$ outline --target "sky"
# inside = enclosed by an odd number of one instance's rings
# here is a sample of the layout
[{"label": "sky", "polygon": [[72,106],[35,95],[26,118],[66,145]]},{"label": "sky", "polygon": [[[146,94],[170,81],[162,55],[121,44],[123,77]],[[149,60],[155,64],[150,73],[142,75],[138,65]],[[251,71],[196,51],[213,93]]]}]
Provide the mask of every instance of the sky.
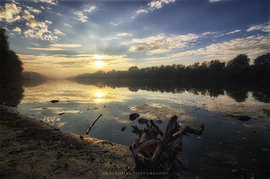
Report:
[{"label": "sky", "polygon": [[217,59],[226,62],[243,53],[248,55],[252,62],[256,57],[270,52],[270,24],[269,19],[270,0],[264,0],[148,0],[101,0],[97,1],[86,0],[82,1],[62,0],[27,0],[7,1],[0,1],[0,25],[5,28],[9,37],[10,47],[20,58],[23,63],[24,71],[34,71],[52,77],[64,78],[84,73],[92,73],[97,71],[126,70],[133,65],[141,68],[154,66],[178,64],[188,65],[198,62],[208,61]]}]

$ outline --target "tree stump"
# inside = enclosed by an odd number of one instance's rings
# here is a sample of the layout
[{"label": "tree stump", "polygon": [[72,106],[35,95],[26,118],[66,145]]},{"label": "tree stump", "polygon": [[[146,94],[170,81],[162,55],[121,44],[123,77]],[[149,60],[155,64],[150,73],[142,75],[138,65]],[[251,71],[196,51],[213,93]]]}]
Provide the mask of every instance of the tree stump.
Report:
[{"label": "tree stump", "polygon": [[132,126],[133,130],[132,132],[139,134],[139,139],[135,140],[133,144],[129,148],[132,153],[134,161],[134,171],[147,172],[169,172],[170,175],[175,175],[175,171],[178,167],[184,166],[180,161],[176,159],[176,155],[180,152],[176,151],[178,147],[181,147],[182,141],[182,136],[185,135],[190,136],[186,133],[201,134],[204,128],[202,124],[200,129],[194,133],[194,128],[187,126],[180,126],[177,122],[177,116],[173,116],[169,121],[166,127],[164,134],[154,122],[150,119],[150,126],[147,122],[145,123],[147,127],[142,130],[136,126]]}]

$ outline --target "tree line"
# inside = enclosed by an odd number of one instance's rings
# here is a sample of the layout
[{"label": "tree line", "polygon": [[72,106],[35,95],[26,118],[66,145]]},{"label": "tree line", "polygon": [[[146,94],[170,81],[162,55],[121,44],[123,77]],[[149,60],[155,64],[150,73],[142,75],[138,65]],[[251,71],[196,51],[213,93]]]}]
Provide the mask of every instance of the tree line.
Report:
[{"label": "tree line", "polygon": [[23,72],[22,73],[22,77],[21,75],[22,80],[45,80],[49,78],[45,75],[42,75],[42,74],[35,72],[31,72],[25,71]]},{"label": "tree line", "polygon": [[226,63],[219,60],[204,61],[203,63],[195,62],[194,64],[186,66],[179,64],[155,66],[144,68],[139,69],[136,65],[131,67],[126,71],[118,71],[114,70],[106,72],[101,70],[94,73],[88,73],[77,75],[74,79],[263,79],[270,80],[270,53],[268,53],[257,57],[254,61],[252,65],[250,65],[250,60],[246,54],[240,54],[231,60]]}]

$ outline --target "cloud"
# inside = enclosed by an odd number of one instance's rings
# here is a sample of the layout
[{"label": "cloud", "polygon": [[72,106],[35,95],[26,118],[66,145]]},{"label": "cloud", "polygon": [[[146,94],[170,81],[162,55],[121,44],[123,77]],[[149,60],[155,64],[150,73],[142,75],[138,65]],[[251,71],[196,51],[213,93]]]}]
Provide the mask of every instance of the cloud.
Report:
[{"label": "cloud", "polygon": [[217,34],[219,32],[206,32],[202,33],[202,36],[213,35]]},{"label": "cloud", "polygon": [[[218,32],[214,32],[210,35],[215,35],[214,38],[218,38],[223,36],[237,33],[241,32],[241,30],[236,30],[229,32],[225,33],[221,33],[221,34]],[[205,34],[204,32],[202,35]],[[218,34],[219,34],[219,35],[218,36]]]},{"label": "cloud", "polygon": [[57,29],[54,29],[54,33],[57,34],[61,35],[65,35],[66,34]]},{"label": "cloud", "polygon": [[176,1],[174,0],[155,0],[157,1],[152,1],[148,3],[147,8],[145,9],[142,8],[136,11],[136,14],[131,17],[133,19],[139,14],[144,14],[142,13],[146,14],[150,11],[148,10],[152,11],[156,9],[159,9],[163,7],[165,3],[166,4],[173,3]]},{"label": "cloud", "polygon": [[264,32],[270,32],[270,22],[268,22],[258,25],[253,26],[248,29],[247,28],[247,32],[255,30],[260,30]]},{"label": "cloud", "polygon": [[202,48],[195,50],[187,51],[175,54],[170,56],[171,57],[178,57],[196,55],[220,56],[227,56],[229,55],[234,56],[241,53],[246,53],[254,55],[254,54],[263,53],[269,51],[270,47],[270,40],[267,35],[253,35],[255,36],[250,36],[246,38],[239,38],[231,40],[231,41],[213,44],[204,48]]},{"label": "cloud", "polygon": [[58,47],[71,48],[79,47],[82,45],[78,44],[51,44],[52,47]]},{"label": "cloud", "polygon": [[36,48],[28,47],[28,49],[42,51],[59,51],[66,50],[70,50],[70,48],[80,47],[82,45],[78,44],[52,44],[47,48]]},{"label": "cloud", "polygon": [[18,27],[15,28],[11,31],[18,32],[20,34],[21,33],[21,29]]},{"label": "cloud", "polygon": [[135,52],[144,51],[148,51],[148,54],[158,53],[162,53],[171,51],[173,49],[180,49],[188,46],[188,44],[201,37],[195,34],[179,35],[171,35],[167,36],[164,34],[158,34],[160,35],[148,37],[143,39],[134,39],[130,42],[135,43],[146,43],[142,45],[133,46],[128,50]]},{"label": "cloud", "polygon": [[138,39],[132,39],[131,43],[151,43],[156,41],[161,40],[166,38],[166,35],[162,33],[162,34],[157,35],[155,36],[151,36],[146,38]]},{"label": "cloud", "polygon": [[134,36],[132,34],[124,32],[125,33],[119,33],[115,35],[119,37],[128,36]]},{"label": "cloud", "polygon": [[50,24],[53,22],[46,20],[44,21],[46,22],[41,22],[34,19],[36,18],[32,15],[26,10],[25,9],[22,15],[22,18],[26,20],[26,25],[31,28],[27,30],[24,33],[26,37],[37,38],[43,40],[45,40],[53,42],[59,39],[58,38],[58,37],[51,34],[53,33],[48,30],[48,25],[46,24]]},{"label": "cloud", "polygon": [[159,9],[163,7],[165,3],[166,4],[173,3],[176,1],[174,0],[156,0],[158,1],[153,1],[149,3],[148,4],[148,9],[152,10],[157,9]]},{"label": "cloud", "polygon": [[6,8],[0,7],[0,22],[3,18],[4,21],[5,19],[7,23],[12,23],[12,22],[20,20],[22,18],[18,15],[21,11],[21,7],[17,7],[15,3],[7,3],[6,2],[5,7]]},{"label": "cloud", "polygon": [[53,42],[58,40],[58,37],[53,35],[52,34],[47,28],[44,28],[36,30],[34,29],[29,29],[24,32],[24,35],[27,37],[35,38],[43,40],[45,40]]},{"label": "cloud", "polygon": [[34,0],[34,2],[38,2],[47,3],[51,5],[57,5],[58,3],[58,1],[54,0]]},{"label": "cloud", "polygon": [[72,27],[72,26],[66,23],[64,23],[64,26],[71,27]]},{"label": "cloud", "polygon": [[45,28],[46,26],[47,25],[43,22],[36,21],[34,16],[30,14],[27,10],[24,10],[22,17],[26,20],[27,20],[26,25],[32,28],[38,28],[36,27]]},{"label": "cloud", "polygon": [[93,11],[98,10],[96,6],[92,6],[84,10],[84,12],[89,12],[89,13]]},{"label": "cloud", "polygon": [[147,14],[148,12],[148,10],[142,9],[138,10],[135,12],[138,14],[143,13]]},{"label": "cloud", "polygon": [[78,16],[77,19],[84,23],[85,22],[86,22],[88,17],[86,15],[85,17],[82,11],[76,11],[74,12],[73,13]]},{"label": "cloud", "polygon": [[45,23],[52,24],[52,22],[48,20],[45,20]]},{"label": "cloud", "polygon": [[90,12],[97,10],[98,10],[96,6],[91,6],[87,8],[82,11],[78,11],[72,12],[77,16],[76,20],[77,19],[84,23],[85,22],[87,21],[88,17],[84,15],[83,11],[84,12],[92,13]]},{"label": "cloud", "polygon": [[209,0],[210,3],[224,1],[222,0]]},{"label": "cloud", "polygon": [[33,7],[25,6],[29,9],[28,10],[37,14],[41,13],[41,10],[35,9]]},{"label": "cloud", "polygon": [[123,22],[121,21],[120,21],[117,23],[112,22],[109,24],[116,26],[117,26]]},{"label": "cloud", "polygon": [[28,47],[28,49],[42,51],[57,51],[64,50],[66,49],[58,48],[51,47],[49,48],[34,48]]},{"label": "cloud", "polygon": [[230,32],[229,32],[224,35],[227,35],[237,33],[242,31],[240,30],[235,30]]}]

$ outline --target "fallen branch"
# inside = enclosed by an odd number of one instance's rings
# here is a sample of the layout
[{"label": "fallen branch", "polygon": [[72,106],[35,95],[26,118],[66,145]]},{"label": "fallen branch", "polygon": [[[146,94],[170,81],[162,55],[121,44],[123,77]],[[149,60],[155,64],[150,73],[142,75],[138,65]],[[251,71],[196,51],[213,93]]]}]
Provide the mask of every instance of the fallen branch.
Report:
[{"label": "fallen branch", "polygon": [[101,113],[94,121],[91,125],[86,132],[87,135],[95,123],[102,115]]}]

